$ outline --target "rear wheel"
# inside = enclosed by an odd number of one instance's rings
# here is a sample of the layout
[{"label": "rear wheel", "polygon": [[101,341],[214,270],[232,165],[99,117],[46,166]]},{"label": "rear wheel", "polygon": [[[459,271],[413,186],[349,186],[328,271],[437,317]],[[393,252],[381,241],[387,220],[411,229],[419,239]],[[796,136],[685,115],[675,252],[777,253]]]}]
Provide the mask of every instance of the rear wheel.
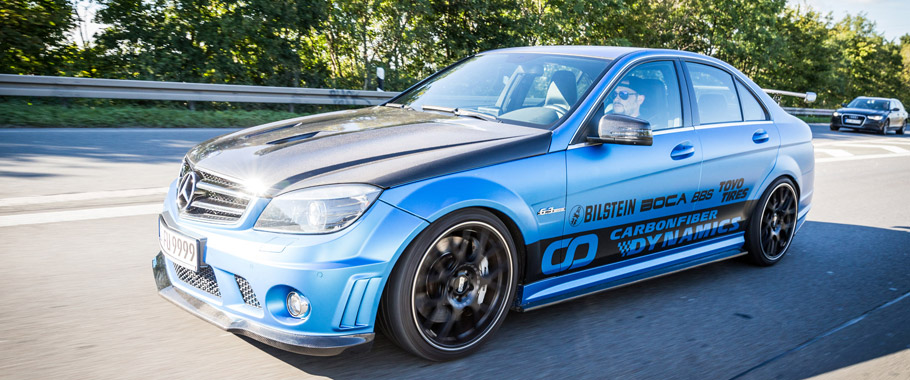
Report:
[{"label": "rear wheel", "polygon": [[793,182],[786,178],[779,178],[764,193],[752,213],[751,221],[746,236],[746,245],[751,261],[762,266],[769,266],[778,262],[786,253],[796,230],[798,210],[798,198]]},{"label": "rear wheel", "polygon": [[386,290],[383,295],[380,313],[380,323],[390,339],[404,349],[429,360],[440,361],[461,358],[477,350],[501,325],[514,297],[517,279],[515,275],[518,268],[515,245],[506,227],[495,215],[483,210],[470,209],[451,214],[431,224],[404,253],[392,273]]},{"label": "rear wheel", "polygon": [[902,135],[905,133],[906,123],[907,125],[907,121],[906,118],[900,128],[896,130],[896,134],[901,135]]}]

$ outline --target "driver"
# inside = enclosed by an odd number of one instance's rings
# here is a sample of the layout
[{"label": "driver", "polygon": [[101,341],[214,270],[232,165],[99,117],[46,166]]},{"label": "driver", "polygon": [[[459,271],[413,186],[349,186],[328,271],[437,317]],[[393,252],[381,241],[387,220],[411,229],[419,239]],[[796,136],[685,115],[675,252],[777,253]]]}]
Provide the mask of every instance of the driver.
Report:
[{"label": "driver", "polygon": [[614,90],[612,94],[613,100],[611,113],[624,115],[638,118],[640,115],[640,107],[645,100],[645,96],[637,91],[642,88],[640,79],[636,77],[631,77],[627,76],[621,80],[619,84]]}]

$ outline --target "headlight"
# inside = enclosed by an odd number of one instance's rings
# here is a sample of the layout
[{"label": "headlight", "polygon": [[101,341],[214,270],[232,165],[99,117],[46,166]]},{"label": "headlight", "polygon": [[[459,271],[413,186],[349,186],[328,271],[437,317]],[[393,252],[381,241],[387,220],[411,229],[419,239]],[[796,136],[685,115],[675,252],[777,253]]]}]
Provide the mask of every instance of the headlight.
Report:
[{"label": "headlight", "polygon": [[382,190],[374,186],[362,184],[345,184],[337,185],[320,186],[286,193],[273,198],[257,220],[254,229],[274,232],[308,234],[317,234],[334,232],[344,229],[358,219],[378,197]]},{"label": "headlight", "polygon": [[836,111],[833,113],[834,118],[835,117],[841,116],[840,115],[840,113]]},{"label": "headlight", "polygon": [[878,121],[883,119],[883,116],[881,115],[873,115],[868,117],[871,121],[872,120]]}]

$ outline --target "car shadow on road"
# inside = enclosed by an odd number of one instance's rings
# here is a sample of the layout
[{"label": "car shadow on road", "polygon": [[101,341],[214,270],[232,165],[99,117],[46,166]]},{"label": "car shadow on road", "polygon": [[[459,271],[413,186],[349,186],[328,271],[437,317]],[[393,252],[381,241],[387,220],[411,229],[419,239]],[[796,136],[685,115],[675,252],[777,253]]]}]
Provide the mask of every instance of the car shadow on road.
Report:
[{"label": "car shadow on road", "polygon": [[[906,268],[910,268],[910,233],[903,230],[811,221],[806,223],[794,240],[787,257],[778,265],[761,269],[742,259],[728,260],[526,313],[511,312],[493,340],[473,355],[458,361],[443,363],[428,362],[404,352],[379,333],[371,352],[333,357],[311,357],[289,353],[243,338],[272,356],[307,373],[334,378],[530,377],[571,376],[582,378],[731,378],[748,371],[746,378],[758,374],[801,378],[838,369],[905,349],[910,335],[906,328],[894,339],[885,337],[899,327],[859,323],[825,337],[819,337],[907,291],[910,281]],[[910,316],[909,299],[894,306]],[[814,338],[814,343],[794,350]]]}]

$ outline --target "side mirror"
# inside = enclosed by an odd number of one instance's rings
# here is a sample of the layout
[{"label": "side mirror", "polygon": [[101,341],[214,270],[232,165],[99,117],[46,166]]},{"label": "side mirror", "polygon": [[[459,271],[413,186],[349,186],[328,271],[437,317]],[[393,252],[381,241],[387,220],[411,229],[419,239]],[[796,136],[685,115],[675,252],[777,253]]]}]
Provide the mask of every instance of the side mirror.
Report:
[{"label": "side mirror", "polygon": [[900,109],[896,107],[894,108],[893,108],[890,110],[896,112],[900,111]]},{"label": "side mirror", "polygon": [[846,107],[847,105],[847,103],[841,103],[842,108],[843,107]]},{"label": "side mirror", "polygon": [[814,92],[807,92],[806,95],[805,99],[806,103],[810,103],[815,102],[817,98],[817,94]]},{"label": "side mirror", "polygon": [[599,121],[594,136],[588,136],[587,141],[591,143],[601,143],[631,145],[643,145],[650,146],[653,142],[651,126],[648,121],[628,116],[615,114],[606,114]]}]

